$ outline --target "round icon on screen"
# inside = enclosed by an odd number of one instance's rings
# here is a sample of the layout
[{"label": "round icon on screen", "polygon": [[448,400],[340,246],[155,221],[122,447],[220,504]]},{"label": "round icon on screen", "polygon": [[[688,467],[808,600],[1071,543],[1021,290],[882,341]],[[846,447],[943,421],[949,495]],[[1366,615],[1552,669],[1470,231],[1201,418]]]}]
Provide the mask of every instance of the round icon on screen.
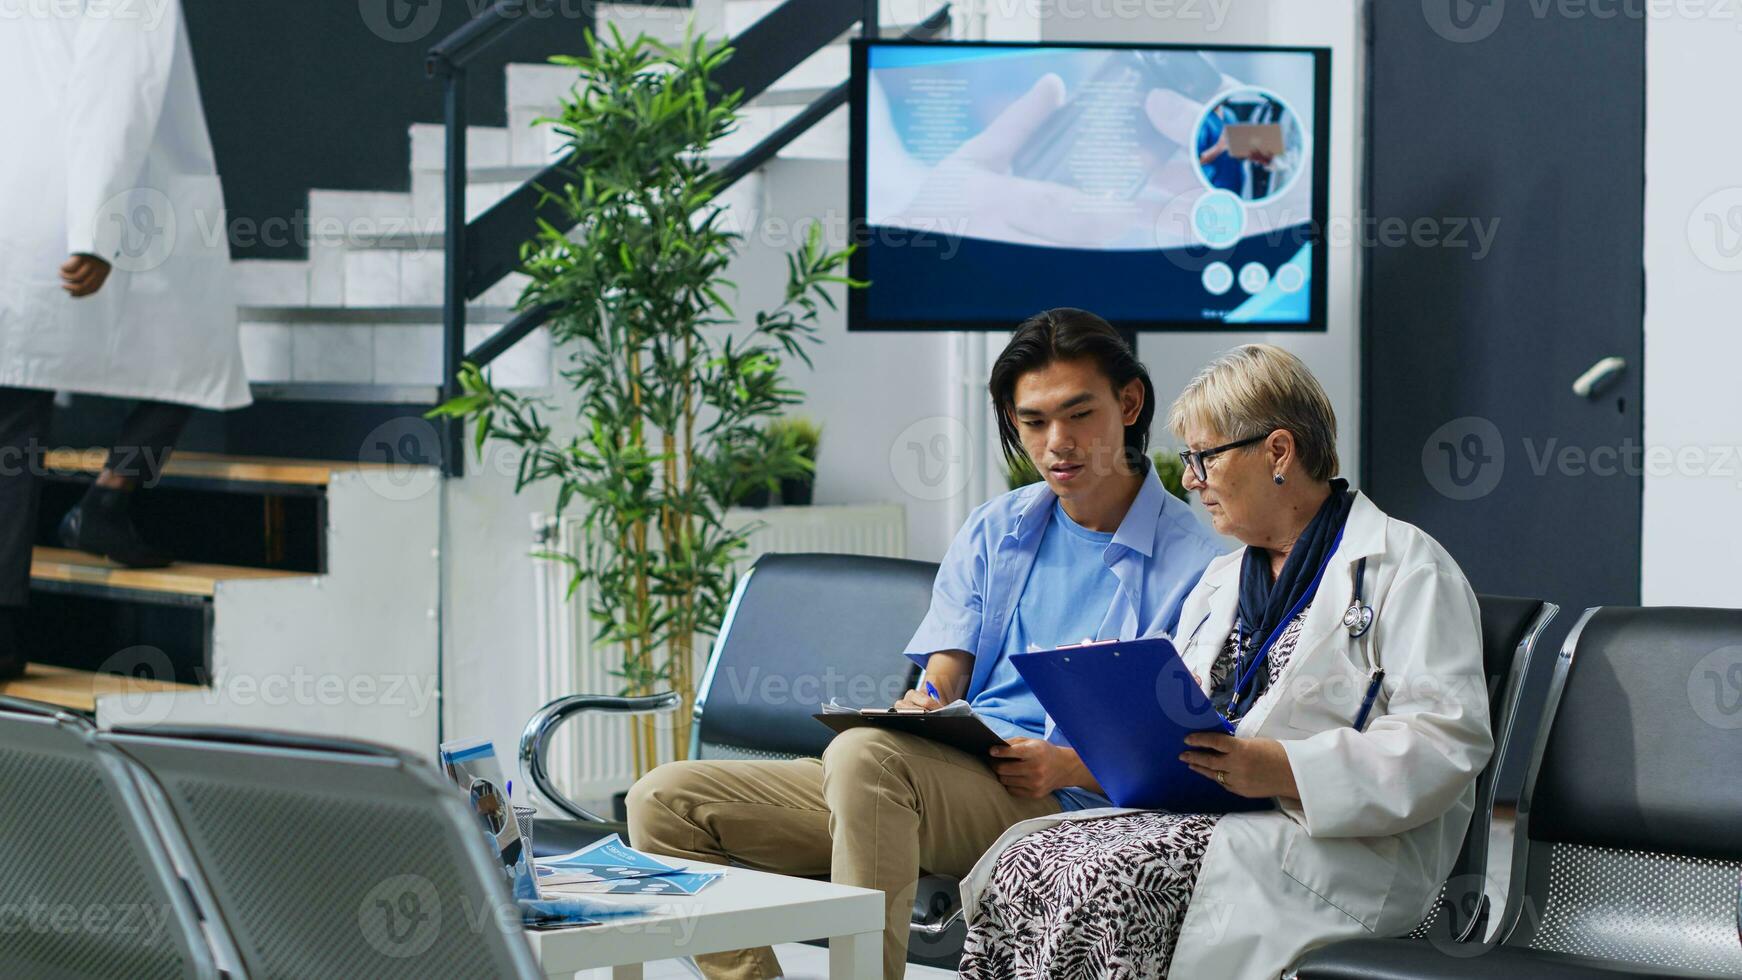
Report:
[{"label": "round icon on screen", "polygon": [[1263,291],[1268,285],[1270,281],[1270,273],[1267,267],[1257,262],[1251,262],[1244,265],[1240,270],[1238,280],[1241,287],[1246,293],[1254,295]]},{"label": "round icon on screen", "polygon": [[1239,241],[1245,226],[1245,210],[1241,199],[1230,192],[1214,190],[1195,202],[1192,211],[1192,230],[1204,244],[1217,249],[1229,247]]},{"label": "round icon on screen", "polygon": [[1307,129],[1300,117],[1280,95],[1268,89],[1250,87],[1231,91],[1209,105],[1199,118],[1195,132],[1195,149],[1198,155],[1198,174],[1205,187],[1228,192],[1244,202],[1268,201],[1287,191],[1308,165]]},{"label": "round icon on screen", "polygon": [[1298,265],[1288,264],[1279,269],[1275,275],[1274,280],[1278,289],[1285,293],[1296,293],[1305,285],[1306,277],[1305,271]]},{"label": "round icon on screen", "polygon": [[1202,280],[1203,288],[1211,295],[1220,296],[1225,294],[1231,289],[1234,282],[1234,275],[1232,270],[1226,263],[1218,261],[1212,263],[1205,268],[1202,274]]}]

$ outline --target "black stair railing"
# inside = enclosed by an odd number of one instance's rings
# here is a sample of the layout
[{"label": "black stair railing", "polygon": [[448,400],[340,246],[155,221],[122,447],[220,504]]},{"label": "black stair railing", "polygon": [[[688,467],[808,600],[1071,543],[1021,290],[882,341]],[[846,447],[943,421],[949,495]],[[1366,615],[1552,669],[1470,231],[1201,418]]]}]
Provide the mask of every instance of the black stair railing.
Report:
[{"label": "black stair railing", "polygon": [[[443,80],[446,129],[443,322],[443,401],[458,394],[458,375],[464,361],[485,366],[549,320],[561,307],[552,302],[522,311],[469,352],[465,348],[466,305],[520,265],[520,247],[545,221],[565,232],[574,224],[562,209],[545,201],[541,187],[558,186],[586,163],[575,153],[548,167],[469,223],[465,221],[467,108],[466,67],[490,45],[527,24],[537,22],[555,0],[500,0],[428,51],[427,74]],[[721,93],[740,92],[747,103],[812,55],[858,24],[866,37],[878,34],[878,0],[787,0],[731,40],[735,53],[714,75]],[[750,149],[721,168],[723,189],[757,169],[847,100],[849,87],[844,80]],[[450,477],[463,473],[463,436],[460,419],[443,419],[442,466]],[[930,39],[948,28],[948,3],[902,35],[909,39]],[[644,5],[673,5],[670,0],[652,0]]]}]

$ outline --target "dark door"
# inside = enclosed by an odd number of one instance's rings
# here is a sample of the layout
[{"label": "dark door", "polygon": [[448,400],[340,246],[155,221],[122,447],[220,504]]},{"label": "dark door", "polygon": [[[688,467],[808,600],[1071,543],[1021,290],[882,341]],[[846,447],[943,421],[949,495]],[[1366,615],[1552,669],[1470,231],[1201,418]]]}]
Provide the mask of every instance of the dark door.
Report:
[{"label": "dark door", "polygon": [[[1642,470],[1650,461],[1642,444],[1644,24],[1637,16],[1593,16],[1590,9],[1490,0],[1376,0],[1368,5],[1370,23],[1363,399],[1363,484],[1380,507],[1427,530],[1453,553],[1477,591],[1545,597],[1563,608],[1549,638],[1555,644],[1587,605],[1639,603]],[[1574,381],[1609,356],[1626,365],[1589,398],[1574,393]]]}]

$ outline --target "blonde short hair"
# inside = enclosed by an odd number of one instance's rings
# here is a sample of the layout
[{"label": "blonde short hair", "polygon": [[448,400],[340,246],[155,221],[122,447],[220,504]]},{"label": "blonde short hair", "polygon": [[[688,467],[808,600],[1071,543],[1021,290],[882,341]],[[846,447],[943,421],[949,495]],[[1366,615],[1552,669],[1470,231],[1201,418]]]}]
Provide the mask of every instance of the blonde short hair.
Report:
[{"label": "blonde short hair", "polygon": [[1170,408],[1169,427],[1183,441],[1187,427],[1195,424],[1231,441],[1269,434],[1276,429],[1286,429],[1293,435],[1301,463],[1312,480],[1327,481],[1338,473],[1335,413],[1328,396],[1313,374],[1297,356],[1271,344],[1248,344],[1225,351],[1203,368],[1186,386]]}]

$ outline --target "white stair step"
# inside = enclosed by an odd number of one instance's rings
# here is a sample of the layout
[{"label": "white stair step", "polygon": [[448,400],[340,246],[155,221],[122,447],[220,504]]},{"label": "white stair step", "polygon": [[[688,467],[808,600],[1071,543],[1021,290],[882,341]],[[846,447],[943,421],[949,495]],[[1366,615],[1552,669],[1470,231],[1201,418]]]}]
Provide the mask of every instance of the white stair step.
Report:
[{"label": "white stair step", "polygon": [[[242,348],[249,380],[258,385],[398,386],[413,387],[441,384],[442,336],[439,307],[410,306],[372,311],[324,308],[244,308],[241,329]],[[535,331],[489,366],[491,377],[500,385],[519,388],[547,387],[551,382],[551,348],[548,330]],[[468,350],[487,339],[512,317],[511,311],[494,307],[474,307],[465,333]]]},{"label": "white stair step", "polygon": [[231,262],[237,302],[243,305],[266,306],[296,306],[309,304],[310,276],[310,262],[303,260],[245,259]]},{"label": "white stair step", "polygon": [[[421,224],[439,228],[445,218],[445,170],[414,170],[411,177],[413,213]],[[466,220],[469,222],[520,187],[526,178],[515,179],[511,177],[498,181],[480,181],[468,180],[466,191]]]},{"label": "white stair step", "polygon": [[[439,246],[431,249],[358,249],[345,252],[343,269],[344,285],[342,305],[348,308],[389,308],[411,306],[439,307],[442,303],[445,278],[445,254]],[[477,303],[486,306],[511,306],[517,301],[528,281],[525,275],[510,274],[477,299]]]},{"label": "white stair step", "polygon": [[[510,163],[509,144],[509,130],[504,127],[468,126],[467,131],[466,151],[468,168],[502,167]],[[414,123],[408,128],[411,147],[411,166],[413,170],[445,169],[446,129],[442,123]]]},{"label": "white stair step", "polygon": [[316,188],[309,191],[310,238],[330,237],[340,229],[347,236],[376,233],[382,226],[404,221],[413,216],[411,194],[402,192],[338,190]]}]

